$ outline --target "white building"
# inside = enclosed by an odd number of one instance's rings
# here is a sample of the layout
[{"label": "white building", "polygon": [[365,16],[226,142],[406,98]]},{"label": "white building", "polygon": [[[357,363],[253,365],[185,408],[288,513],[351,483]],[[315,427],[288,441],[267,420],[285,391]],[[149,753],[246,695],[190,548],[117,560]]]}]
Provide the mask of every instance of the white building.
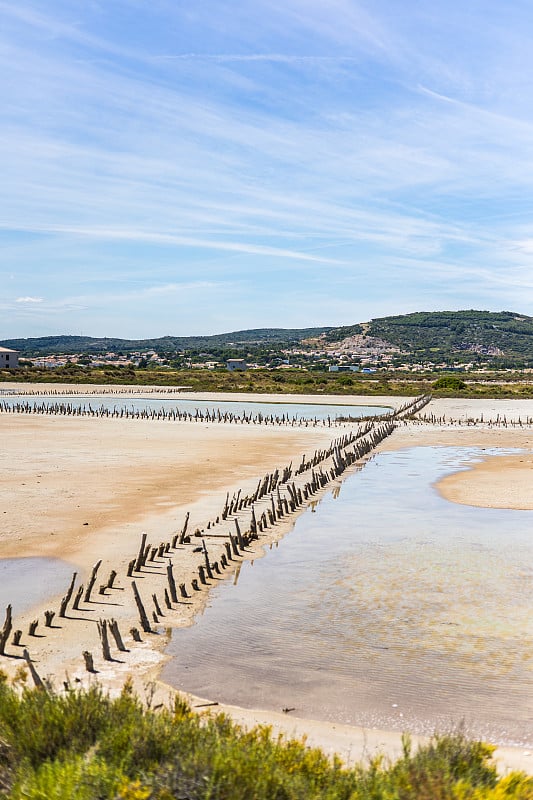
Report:
[{"label": "white building", "polygon": [[4,347],[0,347],[0,369],[10,368],[14,368],[18,367],[19,356],[17,351]]}]

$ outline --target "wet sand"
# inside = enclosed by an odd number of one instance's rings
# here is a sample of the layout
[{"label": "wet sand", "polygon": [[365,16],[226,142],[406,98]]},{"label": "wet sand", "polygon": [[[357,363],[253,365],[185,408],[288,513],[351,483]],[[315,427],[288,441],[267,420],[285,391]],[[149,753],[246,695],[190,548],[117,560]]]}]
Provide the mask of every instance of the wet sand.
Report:
[{"label": "wet sand", "polygon": [[[3,444],[0,457],[0,478],[11,500],[1,513],[0,557],[51,556],[67,559],[83,580],[96,559],[103,558],[102,577],[118,565],[122,570],[136,552],[142,530],[156,543],[180,529],[186,512],[191,511],[191,530],[220,513],[226,491],[251,488],[264,473],[330,442],[336,431],[276,429],[183,423],[178,426],[156,421],[108,420],[0,415],[0,432]],[[127,632],[132,616],[128,582],[123,580],[110,596],[81,606],[82,610],[37,641],[23,635],[22,643],[29,647],[40,673],[62,680],[66,670],[72,679],[90,680],[79,660],[89,638],[99,668],[96,677],[113,690],[129,675],[133,674],[139,687],[158,676],[170,626],[188,625],[207,600],[205,590],[160,621],[157,636],[148,636],[143,644],[133,647]],[[533,436],[531,429],[441,427],[411,424],[400,427],[382,446],[386,450],[425,444],[476,444],[481,447],[517,447],[531,451]],[[380,732],[366,733],[353,728],[336,735],[343,726],[302,720],[297,722],[273,712],[250,712],[238,709],[231,714],[250,723],[269,721],[289,732],[311,732],[311,742],[343,752],[348,748],[353,761],[369,751],[368,742],[388,742],[383,749],[393,756],[399,744],[399,735]],[[112,663],[99,660],[95,621],[101,615],[117,617],[130,650]],[[439,401],[434,413],[462,414],[465,420],[485,409],[485,419],[503,412],[500,405],[483,401]],[[469,502],[484,504],[480,481],[465,477],[479,469],[456,473],[456,482]],[[201,560],[187,549],[174,554],[178,581],[190,580]],[[138,581],[144,598],[161,589],[164,561]],[[518,471],[498,460],[492,474],[499,476],[502,496],[515,484]],[[511,747],[502,765],[532,770],[533,757]],[[533,401],[518,401],[506,406],[507,418],[533,416]],[[14,622],[25,631],[29,620],[58,604],[58,595]],[[296,402],[368,403],[367,397],[305,398],[298,395]],[[280,538],[293,522],[277,526],[263,543]],[[16,658],[3,659],[2,668],[13,672],[21,662]],[[375,398],[370,402],[399,405],[404,398]],[[214,558],[221,552],[221,543],[211,539],[209,546]],[[528,494],[521,491],[520,507],[533,508]],[[523,467],[519,483],[524,486],[528,473]],[[275,399],[244,394],[240,399]],[[288,402],[288,396],[279,396],[279,402]],[[457,495],[459,489],[442,488]],[[207,395],[214,404],[218,396]]]}]

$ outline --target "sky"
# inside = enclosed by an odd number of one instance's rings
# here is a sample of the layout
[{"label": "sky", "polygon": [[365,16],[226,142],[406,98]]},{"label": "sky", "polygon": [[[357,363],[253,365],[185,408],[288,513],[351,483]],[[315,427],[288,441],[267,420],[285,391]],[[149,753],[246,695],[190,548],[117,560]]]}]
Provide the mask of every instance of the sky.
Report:
[{"label": "sky", "polygon": [[532,0],[446,0],[200,0],[0,0],[0,339],[65,334],[135,338],[208,334],[261,327],[299,327],[348,325],[386,315],[416,311],[478,309],[533,314],[533,8]]}]

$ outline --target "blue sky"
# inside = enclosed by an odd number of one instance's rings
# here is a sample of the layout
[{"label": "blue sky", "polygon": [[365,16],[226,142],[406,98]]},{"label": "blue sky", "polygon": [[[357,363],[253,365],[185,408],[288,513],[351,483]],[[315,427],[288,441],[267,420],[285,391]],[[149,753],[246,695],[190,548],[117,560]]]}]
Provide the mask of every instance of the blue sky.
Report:
[{"label": "blue sky", "polygon": [[212,333],[255,327],[350,324],[389,314],[423,310],[475,308],[533,313],[533,8],[531,0],[448,0],[447,4],[416,0],[188,0],[0,0],[0,247],[0,338],[66,333],[134,337]]}]

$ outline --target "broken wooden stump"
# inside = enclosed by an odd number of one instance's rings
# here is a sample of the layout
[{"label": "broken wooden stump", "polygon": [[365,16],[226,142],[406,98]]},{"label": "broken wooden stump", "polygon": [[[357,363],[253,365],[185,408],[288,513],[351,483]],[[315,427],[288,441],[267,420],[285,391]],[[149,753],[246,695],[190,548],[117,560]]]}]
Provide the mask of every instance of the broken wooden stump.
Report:
[{"label": "broken wooden stump", "polygon": [[19,646],[22,635],[22,630],[15,630],[13,637],[12,644],[15,646]]},{"label": "broken wooden stump", "polygon": [[144,557],[147,534],[146,532],[142,532],[141,543],[138,553],[134,568],[134,571],[139,572],[141,571],[145,559]]},{"label": "broken wooden stump", "polygon": [[110,650],[107,625],[107,620],[103,619],[99,619],[97,623],[98,632],[100,637],[102,647],[102,651],[104,660],[108,661],[112,661],[112,658]]},{"label": "broken wooden stump", "polygon": [[64,618],[66,614],[68,603],[69,603],[73,593],[76,579],[77,575],[77,572],[74,572],[68,589],[66,594],[63,598],[60,604],[59,617]]},{"label": "broken wooden stump", "polygon": [[55,615],[55,611],[48,610],[44,612],[45,614],[45,625],[46,627],[50,627],[52,626],[52,622]]},{"label": "broken wooden stump", "polygon": [[84,590],[84,587],[82,583],[78,589],[75,598],[73,602],[73,609],[78,610],[79,610],[79,604],[81,601]]},{"label": "broken wooden stump", "polygon": [[186,587],[184,583],[181,583],[179,586],[181,596],[184,598],[188,598],[189,596],[187,592]]},{"label": "broken wooden stump", "polygon": [[86,670],[91,673],[95,673],[96,671],[94,667],[94,663],[92,654],[88,651],[83,651],[82,655],[83,655]]},{"label": "broken wooden stump", "polygon": [[152,632],[152,630],[143,604],[135,582],[136,581],[132,581],[132,587],[136,604],[138,609],[141,625],[144,632],[148,633]]},{"label": "broken wooden stump", "polygon": [[178,598],[176,590],[176,585],[173,573],[173,566],[171,561],[169,560],[167,567],[167,579],[171,598],[173,603],[178,603]]},{"label": "broken wooden stump", "polygon": [[10,634],[12,629],[12,607],[10,603],[6,608],[6,614],[4,624],[1,632],[0,633],[0,653],[2,656],[5,652],[5,647]]},{"label": "broken wooden stump", "polygon": [[30,636],[34,636],[37,628],[38,626],[38,620],[34,620],[30,623],[29,628],[29,634]]},{"label": "broken wooden stump", "polygon": [[128,651],[123,642],[121,634],[118,625],[117,621],[115,619],[111,619],[108,623],[110,631],[115,641],[118,650],[124,652],[128,652]]},{"label": "broken wooden stump", "polygon": [[31,675],[33,681],[36,688],[40,689],[45,690],[45,686],[42,680],[38,674],[34,666],[32,661],[28,650],[24,648],[23,654],[24,660],[25,660]]},{"label": "broken wooden stump", "polygon": [[152,595],[152,599],[154,603],[155,610],[158,616],[164,616],[163,612],[162,612],[158,601],[157,596],[154,592]]},{"label": "broken wooden stump", "polygon": [[97,573],[100,566],[102,562],[100,559],[94,566],[92,570],[91,574],[84,597],[84,602],[90,602],[90,598],[92,590],[96,581]]},{"label": "broken wooden stump", "polygon": [[130,633],[132,637],[135,642],[142,642],[142,640],[138,629],[134,627],[130,628]]}]

